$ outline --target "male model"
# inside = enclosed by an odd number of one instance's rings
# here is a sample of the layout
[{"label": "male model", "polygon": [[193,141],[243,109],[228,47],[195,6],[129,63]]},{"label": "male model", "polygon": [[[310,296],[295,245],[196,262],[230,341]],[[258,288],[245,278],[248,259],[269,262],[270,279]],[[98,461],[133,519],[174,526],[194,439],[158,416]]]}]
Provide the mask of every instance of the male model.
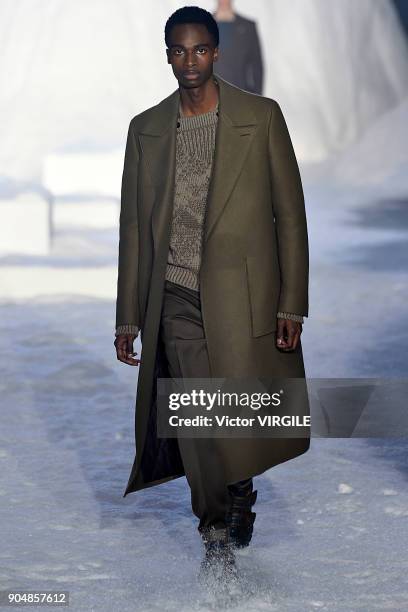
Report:
[{"label": "male model", "polygon": [[[159,438],[156,430],[157,378],[305,378],[300,337],[303,319],[308,313],[308,242],[303,192],[297,163],[282,111],[275,100],[238,89],[212,72],[218,57],[218,26],[210,13],[198,7],[183,7],[170,16],[165,27],[166,53],[179,87],[163,101],[132,118],[128,131],[122,183],[115,347],[118,359],[130,365],[140,365],[135,417],[136,455],[124,495],[185,475],[191,489],[191,501],[206,548],[206,559],[221,559],[230,568],[234,563],[233,546],[246,546],[251,538],[255,513],[251,510],[256,498],[251,477],[307,451],[310,438],[253,438],[249,439]],[[134,358],[133,341],[141,330],[142,359]]]}]

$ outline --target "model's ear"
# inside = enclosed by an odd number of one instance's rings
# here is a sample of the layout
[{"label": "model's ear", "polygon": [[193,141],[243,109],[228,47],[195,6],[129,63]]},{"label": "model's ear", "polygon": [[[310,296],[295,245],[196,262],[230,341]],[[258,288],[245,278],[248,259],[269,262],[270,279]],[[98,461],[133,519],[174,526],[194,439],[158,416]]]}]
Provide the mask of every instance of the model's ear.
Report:
[{"label": "model's ear", "polygon": [[214,51],[213,60],[215,63],[218,59],[218,47],[216,47]]}]

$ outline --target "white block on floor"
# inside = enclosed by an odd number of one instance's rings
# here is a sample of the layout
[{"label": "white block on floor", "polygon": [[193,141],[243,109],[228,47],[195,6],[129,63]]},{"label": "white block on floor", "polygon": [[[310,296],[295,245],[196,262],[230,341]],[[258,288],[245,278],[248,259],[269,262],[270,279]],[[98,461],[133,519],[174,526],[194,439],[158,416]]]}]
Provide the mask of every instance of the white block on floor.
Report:
[{"label": "white block on floor", "polygon": [[79,267],[63,268],[44,265],[40,266],[9,266],[5,265],[0,267],[0,300],[23,300],[45,296],[78,296],[112,300],[116,297],[117,275],[117,266]]},{"label": "white block on floor", "polygon": [[45,199],[36,193],[24,192],[14,198],[0,199],[0,255],[17,254],[48,255],[50,250],[51,233],[50,222],[50,203]]},{"label": "white block on floor", "polygon": [[92,153],[54,153],[45,157],[43,171],[43,185],[57,197],[66,195],[79,194],[85,194],[100,195],[119,199],[120,195],[124,156],[124,150],[119,150],[110,152]]},{"label": "white block on floor", "polygon": [[114,228],[118,226],[119,220],[120,205],[118,200],[101,199],[91,200],[76,198],[73,200],[59,200],[57,199],[53,201],[53,226],[55,230],[66,228],[88,228],[103,229]]}]

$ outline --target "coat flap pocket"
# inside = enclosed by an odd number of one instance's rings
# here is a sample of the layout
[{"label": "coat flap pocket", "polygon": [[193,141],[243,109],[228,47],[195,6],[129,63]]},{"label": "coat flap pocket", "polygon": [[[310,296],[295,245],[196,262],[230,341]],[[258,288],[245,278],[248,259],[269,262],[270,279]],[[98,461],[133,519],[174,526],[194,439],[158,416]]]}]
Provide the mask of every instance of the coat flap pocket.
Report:
[{"label": "coat flap pocket", "polygon": [[280,284],[280,280],[274,272],[274,265],[268,265],[268,262],[255,257],[247,256],[245,262],[249,302],[251,317],[251,332],[253,337],[258,337],[276,331],[277,327],[277,318]]}]

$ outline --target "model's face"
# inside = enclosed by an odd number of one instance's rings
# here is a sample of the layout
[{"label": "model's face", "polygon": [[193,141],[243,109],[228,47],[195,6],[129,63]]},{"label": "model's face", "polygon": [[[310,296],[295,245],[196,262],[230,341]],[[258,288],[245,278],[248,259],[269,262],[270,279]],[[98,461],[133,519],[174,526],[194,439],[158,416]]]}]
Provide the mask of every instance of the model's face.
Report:
[{"label": "model's face", "polygon": [[170,39],[170,44],[168,49],[166,49],[168,63],[172,65],[173,72],[180,85],[187,88],[198,87],[207,81],[211,76],[213,72],[213,62],[217,61],[218,53],[218,48],[215,48],[212,37],[205,26],[201,24],[179,24],[172,29]]}]

